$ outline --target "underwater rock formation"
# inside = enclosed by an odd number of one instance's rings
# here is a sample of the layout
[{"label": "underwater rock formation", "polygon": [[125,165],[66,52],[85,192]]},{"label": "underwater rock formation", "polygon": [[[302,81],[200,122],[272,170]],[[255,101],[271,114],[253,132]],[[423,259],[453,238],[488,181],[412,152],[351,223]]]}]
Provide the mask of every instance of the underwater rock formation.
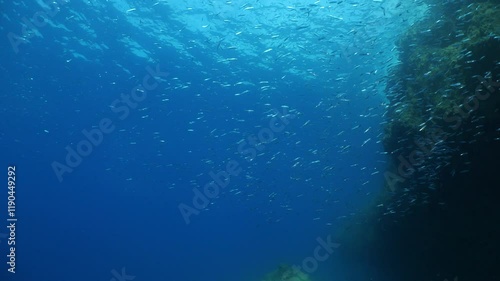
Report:
[{"label": "underwater rock formation", "polygon": [[305,274],[299,270],[285,264],[280,264],[276,270],[268,274],[264,280],[262,281],[310,281],[309,277]]},{"label": "underwater rock formation", "polygon": [[351,262],[369,265],[373,268],[373,280],[446,280],[500,280],[500,272],[496,266],[500,257],[500,212],[497,201],[500,196],[500,178],[497,174],[500,154],[500,16],[500,1],[432,1],[428,17],[410,28],[398,41],[400,64],[392,70],[387,86],[387,96],[390,101],[383,143],[392,161],[385,173],[388,193],[382,196],[365,215],[361,215],[345,232],[343,244],[346,258]]}]

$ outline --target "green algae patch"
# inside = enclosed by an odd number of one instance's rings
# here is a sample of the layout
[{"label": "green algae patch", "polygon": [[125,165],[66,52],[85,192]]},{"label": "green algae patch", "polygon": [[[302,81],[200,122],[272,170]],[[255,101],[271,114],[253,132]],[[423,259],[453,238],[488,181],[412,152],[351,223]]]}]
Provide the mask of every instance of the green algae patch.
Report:
[{"label": "green algae patch", "polygon": [[414,25],[402,36],[398,42],[401,64],[392,69],[386,92],[391,103],[388,116],[392,119],[386,126],[383,139],[388,151],[396,149],[396,144],[400,144],[401,132],[405,131],[406,136],[420,136],[423,124],[431,120],[433,124],[446,125],[443,121],[444,116],[454,114],[467,97],[473,95],[479,82],[475,77],[483,75],[495,67],[494,62],[499,60],[500,36],[500,18],[498,14],[500,4],[489,2],[465,4],[457,10],[440,13],[433,13],[424,20]]},{"label": "green algae patch", "polygon": [[280,264],[276,270],[266,275],[265,279],[262,280],[264,281],[311,281],[311,279],[306,274],[295,268],[285,264]]}]

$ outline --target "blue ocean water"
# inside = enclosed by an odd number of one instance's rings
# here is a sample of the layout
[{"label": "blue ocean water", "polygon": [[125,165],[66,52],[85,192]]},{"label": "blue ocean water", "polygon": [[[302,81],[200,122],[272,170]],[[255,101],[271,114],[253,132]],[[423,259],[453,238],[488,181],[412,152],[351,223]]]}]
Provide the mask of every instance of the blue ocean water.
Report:
[{"label": "blue ocean water", "polygon": [[[16,274],[7,271],[8,240],[1,239],[1,280],[261,280],[281,264],[299,265],[312,254],[319,241],[332,235],[376,197],[383,184],[386,161],[381,142],[386,103],[383,78],[388,67],[396,62],[393,39],[418,15],[385,12],[395,7],[397,1],[358,3],[354,1],[254,1],[93,1],[15,2],[1,1],[2,50],[0,54],[2,87],[1,166],[16,166]],[[211,174],[224,173],[229,162],[237,166],[238,174],[222,180],[226,186],[219,185],[216,197],[195,202],[197,192],[213,181]],[[333,280],[341,273],[331,269],[336,260],[335,252],[310,273],[311,280]],[[408,9],[422,3],[406,3]],[[7,212],[2,212],[2,222],[7,219]]]}]

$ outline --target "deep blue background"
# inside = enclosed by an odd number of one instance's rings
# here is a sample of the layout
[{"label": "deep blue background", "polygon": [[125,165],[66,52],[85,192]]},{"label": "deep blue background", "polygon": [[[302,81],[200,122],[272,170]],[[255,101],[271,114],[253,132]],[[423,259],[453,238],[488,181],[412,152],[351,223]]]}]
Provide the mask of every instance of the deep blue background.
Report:
[{"label": "deep blue background", "polygon": [[[209,78],[223,82],[251,81],[256,86],[242,86],[237,90],[251,89],[250,93],[234,97],[238,86],[225,88],[204,80],[207,76],[168,49],[156,50],[154,60],[149,62],[131,56],[115,34],[130,34],[146,48],[153,47],[152,39],[141,35],[110,8],[107,16],[118,18],[117,24],[101,25],[96,21],[91,22],[99,40],[110,48],[104,55],[77,45],[64,48],[58,41],[63,32],[48,25],[39,30],[45,38],[33,37],[30,44],[21,44],[19,54],[13,53],[7,40],[1,40],[1,140],[0,159],[3,167],[13,163],[17,168],[17,272],[14,277],[6,273],[6,243],[0,242],[0,275],[3,280],[111,280],[113,268],[119,271],[123,267],[138,280],[258,280],[282,263],[297,264],[312,253],[317,244],[316,238],[333,234],[347,219],[337,218],[358,212],[382,187],[382,173],[370,175],[385,168],[379,140],[383,98],[376,94],[362,93],[361,77],[353,74],[341,88],[321,81],[333,73],[319,73],[318,83],[288,75],[285,80],[280,70],[288,67],[277,62],[274,71],[265,72],[248,67],[247,77],[232,78],[230,66],[215,64],[200,51],[196,59],[206,63]],[[186,226],[178,210],[178,203],[190,203],[193,196],[192,189],[210,182],[209,171],[221,171],[230,158],[241,163],[242,171],[210,206]],[[82,129],[89,130],[107,116],[117,128],[70,174],[66,174],[61,184],[50,167],[53,161],[64,162],[66,145],[74,146],[83,139]],[[286,105],[298,115],[254,161],[246,162],[237,151],[239,141],[267,126],[269,121],[266,111]],[[146,74],[145,67],[157,65],[171,74],[122,122],[108,106],[123,93],[128,93]],[[312,276],[314,280],[327,280],[333,276],[329,264],[336,261],[333,255]],[[20,31],[19,22],[2,19],[3,33]],[[15,7],[12,17],[32,14],[39,8],[34,3],[33,7]],[[85,55],[91,62],[75,59],[67,62],[69,49]],[[94,11],[76,2],[71,7],[92,18]],[[264,92],[258,91],[263,79],[277,89]],[[339,67],[348,73],[357,62],[346,62]],[[301,167],[291,168],[296,157],[300,157]],[[350,101],[341,101],[337,96],[340,92]],[[203,120],[190,125],[202,112]],[[236,195],[228,190],[237,188],[243,192]],[[123,71],[117,63],[129,69],[132,75]],[[275,200],[270,201],[269,193],[277,193]],[[188,89],[175,89],[179,85],[189,85]],[[324,166],[332,166],[333,170],[323,171]],[[286,212],[285,203],[294,210]],[[360,145],[368,138],[373,139],[365,145]],[[7,212],[0,212],[2,221]]]}]

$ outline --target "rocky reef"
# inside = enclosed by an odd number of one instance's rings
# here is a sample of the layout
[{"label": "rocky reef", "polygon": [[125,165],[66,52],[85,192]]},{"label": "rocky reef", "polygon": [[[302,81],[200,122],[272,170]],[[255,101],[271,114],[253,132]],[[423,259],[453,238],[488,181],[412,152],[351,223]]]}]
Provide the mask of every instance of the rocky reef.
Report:
[{"label": "rocky reef", "polygon": [[497,264],[500,259],[500,211],[496,198],[500,198],[500,179],[498,175],[500,151],[500,16],[500,1],[428,1],[430,5],[429,15],[402,35],[398,43],[400,64],[392,70],[386,90],[389,103],[383,143],[391,161],[385,174],[387,191],[363,214],[359,215],[338,239],[343,239],[344,258],[351,263],[370,265],[372,280],[446,280],[500,280]]},{"label": "rocky reef", "polygon": [[285,264],[280,264],[276,270],[268,274],[267,275],[263,281],[310,281],[309,277],[305,274],[299,270]]}]

